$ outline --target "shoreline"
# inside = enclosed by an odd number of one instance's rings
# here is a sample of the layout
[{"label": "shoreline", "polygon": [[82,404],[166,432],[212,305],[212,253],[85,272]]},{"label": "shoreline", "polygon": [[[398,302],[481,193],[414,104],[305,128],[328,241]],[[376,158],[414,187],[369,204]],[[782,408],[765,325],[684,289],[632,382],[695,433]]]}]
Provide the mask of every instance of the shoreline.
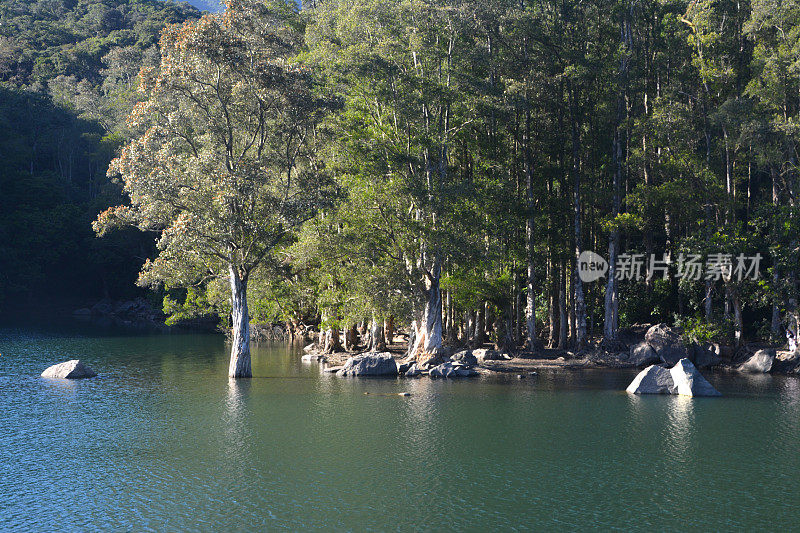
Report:
[{"label": "shoreline", "polygon": [[[522,351],[511,354],[501,354],[510,358],[495,359],[479,361],[472,368],[482,375],[535,373],[541,370],[584,370],[593,369],[638,371],[646,368],[649,364],[641,365],[621,358],[619,353],[612,353],[597,349],[578,353],[557,349],[541,349],[536,352]],[[760,374],[782,375],[800,377],[800,356],[784,350],[774,348],[776,353],[774,364],[770,372],[748,372],[738,369],[743,362],[730,360],[721,360],[717,363],[703,368],[702,372],[731,373],[747,375]],[[331,372],[343,366],[350,357],[372,353],[387,353],[392,355],[398,365],[409,362],[406,356],[406,345],[392,344],[380,352],[358,350],[350,352],[343,351],[326,354],[315,348],[309,351],[307,346],[304,355],[309,357],[308,362],[314,361],[320,364],[324,371]],[[474,350],[469,348],[447,347],[444,354],[445,362],[449,356],[464,350]],[[490,345],[484,345],[479,349],[494,350]],[[670,366],[664,362],[655,365]]]}]

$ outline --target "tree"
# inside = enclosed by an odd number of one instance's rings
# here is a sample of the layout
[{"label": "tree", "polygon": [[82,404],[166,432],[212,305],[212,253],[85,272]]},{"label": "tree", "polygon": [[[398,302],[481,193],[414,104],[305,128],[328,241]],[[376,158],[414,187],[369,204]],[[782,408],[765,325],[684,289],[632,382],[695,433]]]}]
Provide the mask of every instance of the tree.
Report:
[{"label": "tree", "polygon": [[333,197],[331,182],[314,157],[315,127],[329,103],[315,95],[313,80],[305,68],[294,60],[302,44],[297,10],[282,2],[230,1],[224,14],[203,16],[200,20],[168,27],[162,35],[160,67],[140,72],[140,90],[147,96],[129,116],[129,123],[142,131],[109,166],[109,174],[120,174],[131,203],[102,212],[93,226],[100,236],[115,226],[128,225],[159,233],[157,258],[145,263],[138,282],[143,285],[190,286],[221,278],[230,285],[232,340],[229,377],[251,377],[249,321],[247,286],[251,275],[265,263],[273,260],[275,248],[287,243],[295,230]]}]

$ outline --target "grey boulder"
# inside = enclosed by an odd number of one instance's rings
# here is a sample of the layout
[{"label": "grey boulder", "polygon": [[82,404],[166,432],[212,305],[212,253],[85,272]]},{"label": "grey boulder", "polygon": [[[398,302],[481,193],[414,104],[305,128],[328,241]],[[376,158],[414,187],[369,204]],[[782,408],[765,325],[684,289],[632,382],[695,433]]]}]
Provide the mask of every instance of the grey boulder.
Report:
[{"label": "grey boulder", "polygon": [[508,360],[512,358],[509,355],[495,350],[489,349],[477,349],[472,351],[472,355],[476,358],[477,362],[481,363],[485,361],[496,360]]},{"label": "grey boulder", "polygon": [[674,394],[675,385],[670,370],[660,366],[654,365],[650,365],[638,374],[627,388],[626,391],[633,394]]},{"label": "grey boulder", "polygon": [[689,359],[681,359],[670,371],[671,376],[675,386],[673,394],[688,396],[692,397],[697,396],[719,396],[721,395],[700,373],[694,365]]},{"label": "grey boulder", "polygon": [[681,359],[690,357],[691,354],[690,347],[685,345],[682,337],[680,333],[666,324],[661,323],[650,327],[645,335],[645,341],[651,346],[658,356],[661,361],[670,366],[674,365]]},{"label": "grey boulder", "polygon": [[456,353],[449,357],[451,361],[463,364],[465,366],[474,366],[478,364],[478,359],[473,355],[472,351],[468,350],[464,350]]},{"label": "grey boulder", "polygon": [[47,378],[74,379],[79,379],[96,377],[97,375],[91,368],[84,364],[79,360],[71,360],[51,366],[42,372],[41,376]]},{"label": "grey boulder", "polygon": [[719,347],[713,344],[709,346],[694,345],[694,355],[693,362],[697,368],[706,368],[718,365],[721,361],[721,358],[718,353]]},{"label": "grey boulder", "polygon": [[659,362],[660,358],[653,348],[647,342],[642,342],[638,344],[631,346],[628,361],[637,367],[644,367]]},{"label": "grey boulder", "polygon": [[477,371],[462,365],[455,364],[451,362],[446,362],[430,369],[429,373],[430,377],[436,378],[439,377],[446,378],[465,377],[469,377],[478,375]]},{"label": "grey boulder", "polygon": [[760,349],[742,364],[738,368],[739,372],[758,373],[767,373],[771,371],[775,359],[776,353],[774,349]]},{"label": "grey boulder", "polygon": [[397,363],[391,354],[387,352],[382,353],[366,353],[348,358],[341,370],[339,370],[338,375],[345,376],[379,376],[398,375]]},{"label": "grey boulder", "polygon": [[692,397],[697,396],[717,396],[721,395],[700,373],[694,365],[688,358],[682,359],[671,369],[655,365],[651,365],[638,374],[625,391],[634,394],[660,394],[683,395]]},{"label": "grey boulder", "polygon": [[418,376],[422,374],[422,370],[418,367],[416,363],[413,364],[412,363],[404,373],[405,377],[414,377]]}]

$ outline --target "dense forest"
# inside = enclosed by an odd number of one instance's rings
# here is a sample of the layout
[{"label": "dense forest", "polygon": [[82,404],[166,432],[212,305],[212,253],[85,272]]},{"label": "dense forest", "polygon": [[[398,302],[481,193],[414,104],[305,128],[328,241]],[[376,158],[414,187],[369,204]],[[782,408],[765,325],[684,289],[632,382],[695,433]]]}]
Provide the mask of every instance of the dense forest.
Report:
[{"label": "dense forest", "polygon": [[144,258],[156,251],[151,240],[132,230],[98,241],[89,226],[100,210],[121,201],[121,188],[106,177],[108,163],[129,134],[124,121],[136,100],[136,76],[143,65],[159,63],[158,42],[163,25],[199,18],[200,12],[186,4],[174,4],[154,0],[108,1],[92,0],[52,1],[4,0],[0,5],[0,311],[8,313],[90,303],[104,297],[128,297],[136,294],[135,277]]},{"label": "dense forest", "polygon": [[[295,4],[230,0],[223,14],[202,16],[186,6],[144,2],[5,2],[0,12],[3,140],[1,293],[9,298],[46,296],[65,287],[93,295],[122,287],[148,256],[138,283],[162,290],[165,311],[180,319],[215,312],[234,325],[234,343],[249,335],[249,319],[325,329],[330,350],[348,342],[357,325],[371,324],[370,343],[377,347],[398,324],[427,352],[454,341],[493,342],[505,350],[546,345],[579,349],[597,344],[613,351],[620,326],[664,320],[682,327],[695,339],[731,345],[754,339],[780,340],[797,331],[797,126],[800,110],[800,9],[791,4],[762,1],[543,0],[503,2],[334,0]],[[597,280],[580,274],[590,250],[605,259],[608,271]],[[113,204],[94,224],[103,239],[91,240],[88,223],[96,213]],[[108,175],[124,184],[125,203],[104,170],[115,154]],[[166,28],[156,49],[159,23],[186,21]],[[157,243],[135,232],[133,226],[156,233]]]}]

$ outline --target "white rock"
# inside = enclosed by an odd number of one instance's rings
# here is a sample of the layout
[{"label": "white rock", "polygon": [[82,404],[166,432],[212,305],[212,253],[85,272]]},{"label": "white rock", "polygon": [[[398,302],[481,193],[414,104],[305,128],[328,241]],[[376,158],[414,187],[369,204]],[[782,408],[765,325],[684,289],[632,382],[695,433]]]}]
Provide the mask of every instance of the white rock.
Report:
[{"label": "white rock", "polygon": [[78,379],[95,377],[97,375],[92,369],[85,365],[79,360],[71,360],[48,367],[41,375],[42,377],[49,378],[74,379]]},{"label": "white rock", "polygon": [[316,354],[306,353],[301,358],[302,362],[308,363],[317,362],[323,362],[327,361],[327,357],[322,354]]},{"label": "white rock", "polygon": [[654,365],[650,365],[638,374],[627,388],[626,391],[633,394],[674,394],[675,385],[670,370],[660,366]]},{"label": "white rock", "polygon": [[700,373],[694,365],[687,357],[679,361],[670,371],[671,376],[675,386],[673,394],[689,396],[719,396],[721,395]]}]

